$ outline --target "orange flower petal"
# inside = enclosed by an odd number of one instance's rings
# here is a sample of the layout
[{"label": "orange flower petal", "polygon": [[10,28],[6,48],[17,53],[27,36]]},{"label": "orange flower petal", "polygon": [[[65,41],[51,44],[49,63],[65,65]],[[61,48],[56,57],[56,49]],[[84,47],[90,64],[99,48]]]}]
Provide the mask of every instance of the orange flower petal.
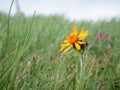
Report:
[{"label": "orange flower petal", "polygon": [[81,44],[85,44],[86,42],[81,41],[77,41],[77,43]]},{"label": "orange flower petal", "polygon": [[80,45],[77,43],[75,43],[75,46],[77,50],[80,50]]},{"label": "orange flower petal", "polygon": [[69,46],[69,47],[64,50],[64,52],[68,52],[72,47],[72,45]]},{"label": "orange flower petal", "polygon": [[72,44],[67,43],[66,44],[62,44],[61,47],[60,51],[62,51],[67,47],[71,45]]},{"label": "orange flower petal", "polygon": [[83,40],[88,34],[88,31],[84,32],[81,33],[83,34],[79,34],[78,38],[79,40]]},{"label": "orange flower petal", "polygon": [[84,32],[84,27],[82,27],[82,29],[80,33],[81,34],[85,33]]},{"label": "orange flower petal", "polygon": [[78,27],[74,26],[73,31],[74,34],[77,34],[77,28]]}]

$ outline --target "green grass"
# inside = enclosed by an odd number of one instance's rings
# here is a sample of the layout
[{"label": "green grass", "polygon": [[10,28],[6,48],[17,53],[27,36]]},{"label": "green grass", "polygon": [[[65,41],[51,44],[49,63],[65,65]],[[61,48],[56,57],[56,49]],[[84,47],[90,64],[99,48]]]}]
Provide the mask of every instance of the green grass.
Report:
[{"label": "green grass", "polygon": [[[83,90],[120,90],[120,39],[119,41],[120,35],[120,20],[113,19],[110,21],[99,21],[95,23],[88,21],[75,22],[75,21],[71,22],[67,20],[62,16],[40,16],[34,15],[31,17],[27,17],[23,15],[9,16],[1,13],[0,16],[0,90],[20,90],[18,89],[27,90]],[[89,35],[86,39],[89,44],[88,48],[83,54],[73,49],[64,55],[60,50],[60,44],[62,44],[67,35],[71,33],[74,25],[77,25],[80,31],[82,27],[89,30]],[[110,36],[110,40],[109,43],[102,41],[98,44],[95,42],[94,36],[99,30]],[[108,51],[109,44],[111,46]]]}]

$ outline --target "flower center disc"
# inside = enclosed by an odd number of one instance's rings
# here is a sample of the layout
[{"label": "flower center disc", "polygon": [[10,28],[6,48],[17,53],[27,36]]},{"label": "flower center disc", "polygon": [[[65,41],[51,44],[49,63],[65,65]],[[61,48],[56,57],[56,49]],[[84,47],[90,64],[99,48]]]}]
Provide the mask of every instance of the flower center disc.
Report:
[{"label": "flower center disc", "polygon": [[72,44],[73,44],[78,40],[78,36],[75,34],[71,34],[68,38],[68,42]]}]

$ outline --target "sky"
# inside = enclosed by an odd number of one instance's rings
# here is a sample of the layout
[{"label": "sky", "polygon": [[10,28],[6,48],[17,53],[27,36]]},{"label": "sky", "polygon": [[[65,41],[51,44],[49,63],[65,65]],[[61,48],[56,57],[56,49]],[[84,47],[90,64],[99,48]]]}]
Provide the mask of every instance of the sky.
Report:
[{"label": "sky", "polygon": [[[114,17],[116,17],[120,18],[120,0],[18,0],[20,9],[25,15],[34,15],[32,14],[36,11],[37,14],[48,15],[54,15],[58,14],[59,15],[63,15],[67,18],[71,20],[93,20],[95,21],[101,19],[110,19]],[[13,0],[0,0],[0,11],[7,13],[9,12],[10,5],[12,1]],[[14,3],[12,7],[12,12],[10,12],[14,15],[15,14],[17,10],[16,8],[16,4],[15,0],[14,1]]]}]

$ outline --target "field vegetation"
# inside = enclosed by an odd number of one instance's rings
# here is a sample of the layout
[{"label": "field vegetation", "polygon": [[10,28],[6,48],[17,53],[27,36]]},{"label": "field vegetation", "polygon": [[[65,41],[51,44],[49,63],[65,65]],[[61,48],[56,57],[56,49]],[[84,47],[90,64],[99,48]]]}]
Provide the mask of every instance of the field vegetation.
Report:
[{"label": "field vegetation", "polygon": [[[0,13],[0,90],[20,90],[18,89],[27,90],[120,90],[120,20],[114,18],[109,21],[103,21],[105,20],[95,22],[91,21],[70,21],[64,18],[64,16],[55,15],[53,16],[44,16],[40,15],[26,16],[22,14],[19,14],[12,16]],[[75,24],[78,28],[79,33],[82,28],[89,31],[89,35],[84,39],[88,42],[88,46],[85,51],[78,51],[73,48],[66,53],[60,52],[61,45],[65,39],[73,30]]]}]

